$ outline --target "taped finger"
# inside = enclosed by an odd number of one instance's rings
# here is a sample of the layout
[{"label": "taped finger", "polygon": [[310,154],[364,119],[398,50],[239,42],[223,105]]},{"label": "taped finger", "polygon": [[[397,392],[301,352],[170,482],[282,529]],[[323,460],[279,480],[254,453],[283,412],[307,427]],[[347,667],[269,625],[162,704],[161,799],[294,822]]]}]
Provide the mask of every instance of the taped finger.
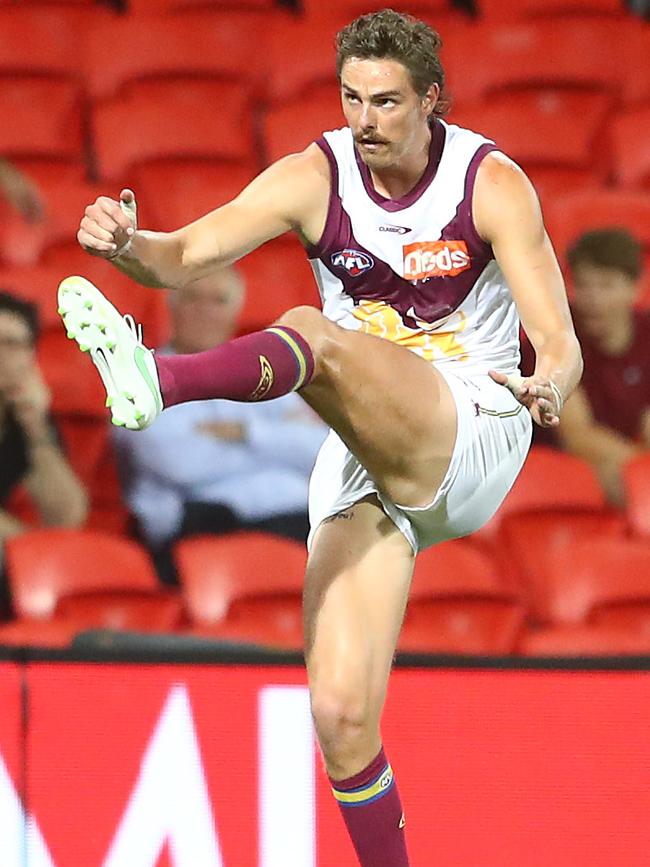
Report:
[{"label": "taped finger", "polygon": [[521,390],[523,386],[524,381],[524,377],[518,374],[511,374],[507,376],[506,387],[514,393]]}]

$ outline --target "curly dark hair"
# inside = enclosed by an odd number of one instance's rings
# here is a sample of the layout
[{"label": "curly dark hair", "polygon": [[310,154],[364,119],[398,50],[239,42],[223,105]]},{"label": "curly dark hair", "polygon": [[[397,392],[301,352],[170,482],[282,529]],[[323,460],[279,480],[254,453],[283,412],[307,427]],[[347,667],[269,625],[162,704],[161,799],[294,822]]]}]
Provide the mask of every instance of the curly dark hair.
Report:
[{"label": "curly dark hair", "polygon": [[433,83],[440,86],[440,97],[433,111],[434,116],[442,116],[449,110],[449,99],[445,90],[445,74],[439,57],[442,41],[438,33],[424,22],[413,17],[390,9],[385,9],[358,17],[338,33],[336,39],[336,69],[339,80],[344,63],[351,58],[369,59],[374,58],[389,58],[401,62],[409,71],[414,88],[420,97],[424,97]]}]

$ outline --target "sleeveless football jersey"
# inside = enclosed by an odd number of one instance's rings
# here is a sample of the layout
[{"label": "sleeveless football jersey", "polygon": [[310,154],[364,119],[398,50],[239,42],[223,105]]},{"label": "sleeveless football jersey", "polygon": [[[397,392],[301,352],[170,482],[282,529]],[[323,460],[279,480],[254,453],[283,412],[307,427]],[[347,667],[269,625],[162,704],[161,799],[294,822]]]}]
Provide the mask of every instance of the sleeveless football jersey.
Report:
[{"label": "sleeveless football jersey", "polygon": [[433,124],[428,166],[416,186],[399,200],[386,199],[374,189],[369,170],[357,153],[350,128],[326,132],[317,142],[330,162],[332,185],[326,226],[319,243],[307,250],[321,295],[324,314],[341,326],[374,334],[404,346],[426,359],[464,374],[483,374],[491,368],[512,372],[519,364],[519,321],[513,299],[489,244],[479,237],[472,218],[472,195],[477,169],[485,154],[497,149],[493,143],[474,132],[437,120]]}]

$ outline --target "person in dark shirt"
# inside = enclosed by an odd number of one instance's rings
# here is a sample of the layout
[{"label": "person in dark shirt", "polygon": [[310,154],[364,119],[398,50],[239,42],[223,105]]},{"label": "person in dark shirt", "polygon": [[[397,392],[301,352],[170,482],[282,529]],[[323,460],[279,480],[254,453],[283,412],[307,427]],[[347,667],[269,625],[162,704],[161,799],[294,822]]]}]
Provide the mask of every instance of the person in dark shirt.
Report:
[{"label": "person in dark shirt", "polygon": [[576,240],[568,251],[568,263],[573,292],[572,308],[578,337],[581,343],[584,361],[584,372],[581,384],[565,405],[561,425],[556,431],[558,444],[565,450],[586,459],[594,468],[611,503],[620,506],[625,502],[621,469],[629,459],[650,447],[650,312],[634,309],[643,266],[641,245],[628,231],[621,229],[600,229],[585,233]]},{"label": "person in dark shirt", "polygon": [[27,529],[23,523],[7,511],[7,500],[17,486],[24,482],[42,524],[50,526],[79,526],[85,521],[88,497],[62,451],[56,431],[49,414],[50,396],[36,361],[35,347],[38,333],[38,321],[34,306],[0,290],[0,544],[9,537]]}]

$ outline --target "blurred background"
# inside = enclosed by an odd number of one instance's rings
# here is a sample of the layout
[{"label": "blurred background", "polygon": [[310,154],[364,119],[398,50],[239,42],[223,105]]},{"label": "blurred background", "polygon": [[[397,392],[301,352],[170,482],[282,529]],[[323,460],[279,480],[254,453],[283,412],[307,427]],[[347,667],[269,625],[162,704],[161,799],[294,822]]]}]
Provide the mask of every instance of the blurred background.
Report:
[{"label": "blurred background", "polygon": [[[4,606],[0,644],[66,648],[79,631],[96,628],[198,635],[301,650],[300,596],[308,469],[324,432],[293,405],[273,418],[223,417],[214,406],[202,417],[171,425],[168,436],[131,451],[110,431],[97,372],[66,336],[56,313],[56,288],[63,276],[79,273],[98,283],[119,308],[143,324],[146,343],[167,352],[263,327],[291,305],[319,303],[308,262],[296,239],[283,237],[252,253],[218,286],[206,287],[174,309],[164,292],[142,288],[79,249],[75,236],[84,208],[102,193],[114,197],[127,185],[137,192],[140,227],[174,230],[231,198],[267,164],[343,124],[334,69],[334,35],[350,18],[383,5],[353,0],[270,0],[158,0],[3,2],[0,9],[0,290],[28,306],[0,306],[0,334],[5,354],[34,350],[0,402],[2,419],[15,407],[28,370],[37,369],[42,381],[21,392],[24,406],[40,415],[36,428],[3,424],[0,454],[19,468],[1,485]],[[422,18],[440,32],[452,107],[448,120],[484,133],[524,167],[537,187],[548,229],[579,311],[588,313],[605,297],[598,322],[584,315],[583,335],[591,350],[583,401],[563,440],[537,440],[524,471],[496,518],[475,536],[425,552],[419,559],[400,651],[512,657],[650,653],[650,339],[650,270],[650,11],[644,0],[414,0],[392,5]],[[171,478],[162,478],[174,455],[191,454],[198,434],[212,437],[200,469],[212,464],[223,476],[198,479],[197,461]],[[230,493],[255,489],[269,500],[264,513],[253,512]],[[185,315],[215,330],[181,337]],[[164,526],[151,526],[150,504],[169,516]],[[134,459],[144,468],[142,486],[133,490]],[[38,337],[24,325],[35,308],[39,316]],[[256,476],[276,452],[276,475]],[[613,397],[601,415],[597,398],[607,386]],[[54,454],[35,459],[43,437]],[[636,408],[625,424],[617,425],[632,404]]]}]

